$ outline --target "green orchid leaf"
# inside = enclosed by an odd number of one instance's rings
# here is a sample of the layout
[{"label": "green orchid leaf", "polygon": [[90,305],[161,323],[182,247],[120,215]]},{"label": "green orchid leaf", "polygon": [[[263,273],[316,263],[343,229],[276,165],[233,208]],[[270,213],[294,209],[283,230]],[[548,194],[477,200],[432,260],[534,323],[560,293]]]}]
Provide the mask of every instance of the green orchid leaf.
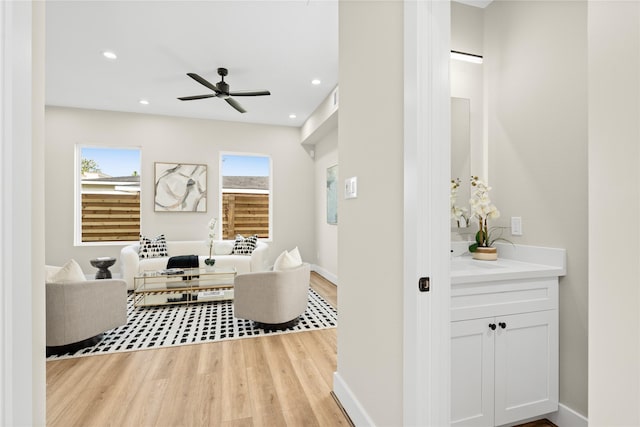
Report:
[{"label": "green orchid leaf", "polygon": [[476,243],[473,244],[468,247],[469,251],[473,253],[474,251],[475,253],[478,247],[478,244]]}]

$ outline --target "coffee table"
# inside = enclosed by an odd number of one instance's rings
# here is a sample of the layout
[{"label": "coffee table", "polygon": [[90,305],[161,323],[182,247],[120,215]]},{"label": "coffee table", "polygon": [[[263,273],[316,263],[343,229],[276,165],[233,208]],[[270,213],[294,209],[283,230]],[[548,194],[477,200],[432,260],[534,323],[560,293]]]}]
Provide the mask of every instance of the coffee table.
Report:
[{"label": "coffee table", "polygon": [[233,286],[237,270],[233,267],[220,267],[211,269],[191,268],[184,268],[146,271],[134,276],[134,306],[139,307],[178,304],[185,304],[214,301],[220,301],[233,299]]}]

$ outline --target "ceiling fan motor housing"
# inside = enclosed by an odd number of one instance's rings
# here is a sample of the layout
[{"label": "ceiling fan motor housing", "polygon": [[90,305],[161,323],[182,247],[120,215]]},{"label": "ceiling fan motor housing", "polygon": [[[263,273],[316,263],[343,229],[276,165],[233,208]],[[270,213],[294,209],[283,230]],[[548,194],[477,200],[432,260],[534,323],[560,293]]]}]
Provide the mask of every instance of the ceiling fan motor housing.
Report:
[{"label": "ceiling fan motor housing", "polygon": [[[223,96],[224,95],[228,96],[229,94],[229,85],[223,80],[222,80],[216,84],[217,87]],[[219,93],[218,97],[220,95]]]}]

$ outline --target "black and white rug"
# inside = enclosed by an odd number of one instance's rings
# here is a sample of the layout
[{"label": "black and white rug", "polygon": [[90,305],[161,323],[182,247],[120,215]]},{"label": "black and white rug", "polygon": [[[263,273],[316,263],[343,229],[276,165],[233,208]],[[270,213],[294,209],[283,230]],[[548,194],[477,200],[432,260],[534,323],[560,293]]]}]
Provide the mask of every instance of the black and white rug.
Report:
[{"label": "black and white rug", "polygon": [[332,328],[337,326],[337,311],[319,295],[314,290],[310,289],[307,309],[296,326],[280,331],[268,331],[255,327],[250,320],[235,318],[233,312],[233,301],[224,301],[192,304],[151,307],[134,307],[132,293],[129,294],[127,304],[127,324],[106,332],[97,344],[81,349],[76,352],[49,356],[46,360],[56,360],[68,358],[175,346],[295,332]]}]

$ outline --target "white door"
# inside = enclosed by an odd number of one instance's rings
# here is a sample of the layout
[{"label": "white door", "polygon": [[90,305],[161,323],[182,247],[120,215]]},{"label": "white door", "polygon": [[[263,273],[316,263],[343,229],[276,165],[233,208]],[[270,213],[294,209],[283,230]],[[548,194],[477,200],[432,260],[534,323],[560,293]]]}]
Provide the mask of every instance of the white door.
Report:
[{"label": "white door", "polygon": [[496,318],[497,327],[495,342],[495,424],[500,425],[545,413],[556,411],[558,407],[558,310],[549,310],[538,312],[521,314]]},{"label": "white door", "polygon": [[481,427],[494,425],[494,337],[497,331],[491,329],[490,325],[495,325],[493,318],[482,318],[482,319],[451,322],[451,425]]}]

